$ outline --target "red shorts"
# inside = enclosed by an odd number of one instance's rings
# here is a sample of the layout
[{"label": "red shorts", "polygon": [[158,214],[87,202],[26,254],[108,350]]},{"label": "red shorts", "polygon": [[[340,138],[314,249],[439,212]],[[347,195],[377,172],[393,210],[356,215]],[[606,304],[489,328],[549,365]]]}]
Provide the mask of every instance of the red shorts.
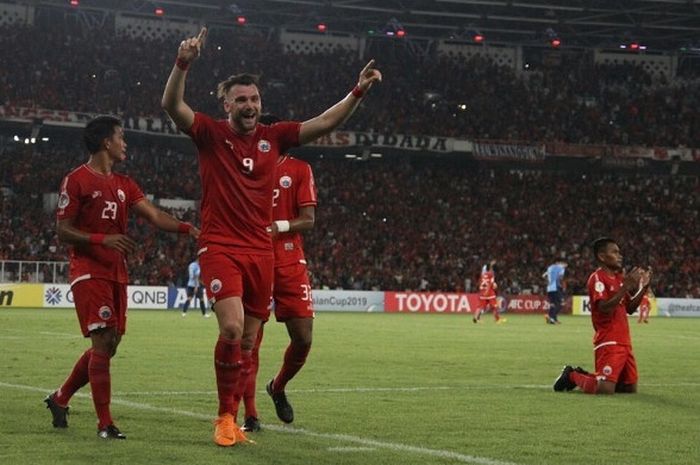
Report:
[{"label": "red shorts", "polygon": [[614,344],[601,346],[595,351],[595,363],[596,373],[599,379],[612,382],[616,384],[621,381],[624,384],[636,384],[638,380],[638,374],[635,357],[632,351],[631,347]]},{"label": "red shorts", "polygon": [[311,292],[311,288],[306,266],[300,263],[275,268],[275,275],[274,282],[273,297],[275,304],[275,317],[278,322],[283,322],[295,318],[313,318],[314,315]]},{"label": "red shorts", "polygon": [[230,297],[241,297],[245,313],[265,321],[269,319],[271,304],[274,259],[273,255],[262,255],[236,254],[221,246],[209,245],[200,255],[201,274],[202,280],[207,290],[207,295],[212,302]]},{"label": "red shorts", "polygon": [[485,307],[490,305],[492,309],[493,308],[498,308],[497,302],[497,298],[494,296],[481,296],[479,297],[480,301],[480,304],[481,308],[485,308]]},{"label": "red shorts", "polygon": [[71,288],[78,318],[83,336],[88,337],[91,331],[102,328],[117,328],[118,334],[123,335],[126,329],[127,309],[127,285],[112,281],[101,279],[86,279],[75,283]]}]

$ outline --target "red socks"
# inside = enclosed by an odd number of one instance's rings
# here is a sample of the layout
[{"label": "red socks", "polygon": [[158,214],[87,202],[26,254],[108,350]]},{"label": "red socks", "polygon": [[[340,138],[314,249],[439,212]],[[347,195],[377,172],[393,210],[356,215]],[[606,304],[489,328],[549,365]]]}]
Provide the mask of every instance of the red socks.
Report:
[{"label": "red socks", "polygon": [[252,351],[251,356],[250,372],[248,376],[248,380],[243,397],[245,407],[246,417],[254,417],[258,418],[258,414],[255,402],[256,380],[259,368],[259,352],[263,334],[262,328],[260,329],[255,346]]},{"label": "red socks", "polygon": [[303,367],[310,349],[310,345],[305,345],[301,346],[290,343],[285,352],[284,361],[279,373],[275,378],[272,386],[273,392],[279,392],[284,390],[286,385],[296,374]]},{"label": "red socks", "polygon": [[63,407],[67,406],[71,398],[78,390],[89,382],[88,366],[92,353],[92,349],[88,349],[83,353],[74,366],[69,376],[58,390],[54,399],[57,404]]},{"label": "red socks", "polygon": [[89,382],[91,387],[93,401],[98,418],[98,429],[103,429],[113,423],[110,411],[111,387],[110,364],[110,355],[93,351],[89,360],[88,369]]},{"label": "red socks", "polygon": [[242,357],[240,345],[240,340],[225,339],[220,335],[215,346],[214,359],[216,377],[219,402],[219,415],[226,413],[234,414],[234,398],[240,374],[242,363]]},{"label": "red socks", "polygon": [[585,374],[572,371],[569,376],[572,381],[585,393],[590,394],[595,394],[597,389],[598,381],[595,375],[591,374]]}]

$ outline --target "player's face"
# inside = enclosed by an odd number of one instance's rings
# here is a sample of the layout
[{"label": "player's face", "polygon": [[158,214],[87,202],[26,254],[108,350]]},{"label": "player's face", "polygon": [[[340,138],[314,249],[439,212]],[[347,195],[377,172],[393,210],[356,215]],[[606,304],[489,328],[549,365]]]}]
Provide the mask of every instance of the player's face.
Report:
[{"label": "player's face", "polygon": [[614,243],[609,243],[607,246],[599,255],[602,263],[607,267],[614,270],[621,270],[622,268],[623,257],[621,253],[618,245]]},{"label": "player's face", "polygon": [[261,98],[257,86],[253,85],[233,85],[228,92],[224,104],[224,109],[229,115],[231,123],[236,131],[245,134],[253,132],[258,122],[261,112]]},{"label": "player's face", "polygon": [[120,162],[126,159],[126,151],[127,145],[124,138],[124,131],[122,127],[116,126],[114,132],[110,138],[106,139],[105,146],[106,149],[109,154],[111,159],[115,161]]}]

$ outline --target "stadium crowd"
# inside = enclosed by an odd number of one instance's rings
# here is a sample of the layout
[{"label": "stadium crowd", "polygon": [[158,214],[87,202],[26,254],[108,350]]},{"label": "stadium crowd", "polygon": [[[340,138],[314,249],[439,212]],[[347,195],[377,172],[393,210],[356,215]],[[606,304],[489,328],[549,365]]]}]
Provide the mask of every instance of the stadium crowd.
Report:
[{"label": "stadium crowd", "polygon": [[[700,236],[700,184],[697,177],[632,174],[584,174],[571,172],[515,169],[502,164],[469,162],[454,159],[398,156],[358,161],[329,157],[312,160],[320,200],[315,229],[306,235],[305,246],[314,288],[474,291],[481,266],[491,259],[496,260],[496,275],[501,289],[506,293],[542,292],[542,273],[553,260],[567,260],[569,292],[583,293],[586,279],[593,266],[589,245],[596,236],[610,234],[625,244],[627,264],[651,265],[656,273],[654,291],[660,296],[700,297]],[[66,260],[65,248],[56,241],[53,212],[44,210],[43,192],[56,192],[67,166],[74,166],[86,156],[80,148],[57,142],[45,145],[7,144],[0,160],[0,185],[5,186],[0,227],[0,260]],[[196,156],[153,146],[132,147],[127,161],[120,169],[137,178],[148,194],[157,198],[199,199],[199,182],[196,178]],[[158,232],[136,220],[131,229],[141,246],[138,253],[130,259],[131,281],[142,284],[184,283],[186,267],[196,251],[194,244],[177,236]],[[178,217],[199,224],[195,211],[174,211]]]},{"label": "stadium crowd", "polygon": [[[458,61],[435,53],[419,57],[398,41],[369,40],[363,57],[348,51],[302,55],[285,53],[277,38],[219,30],[211,32],[205,52],[192,70],[187,91],[189,101],[208,114],[221,114],[215,95],[216,83],[235,72],[253,72],[262,75],[264,105],[285,119],[304,119],[320,113],[352,87],[357,71],[370,56],[376,58],[390,85],[378,86],[347,127],[354,130],[446,136],[462,138],[660,146],[699,146],[700,120],[696,109],[700,104],[700,82],[692,75],[672,80],[668,77],[653,78],[638,65],[595,65],[591,53],[563,54],[559,63],[551,66],[532,66],[527,72],[497,65],[482,56]],[[178,37],[168,41],[116,37],[110,34],[93,34],[79,27],[56,23],[50,28],[18,26],[0,26],[0,105],[119,114],[125,118],[152,116],[166,120],[160,106],[163,81],[173,64]]]}]

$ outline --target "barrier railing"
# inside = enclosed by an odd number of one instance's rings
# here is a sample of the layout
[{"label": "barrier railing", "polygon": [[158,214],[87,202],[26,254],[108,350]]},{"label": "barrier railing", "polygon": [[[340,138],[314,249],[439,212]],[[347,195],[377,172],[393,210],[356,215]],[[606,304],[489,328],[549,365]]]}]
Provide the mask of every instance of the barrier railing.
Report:
[{"label": "barrier railing", "polygon": [[0,260],[0,282],[7,283],[68,283],[68,261],[35,261],[13,260]]}]

